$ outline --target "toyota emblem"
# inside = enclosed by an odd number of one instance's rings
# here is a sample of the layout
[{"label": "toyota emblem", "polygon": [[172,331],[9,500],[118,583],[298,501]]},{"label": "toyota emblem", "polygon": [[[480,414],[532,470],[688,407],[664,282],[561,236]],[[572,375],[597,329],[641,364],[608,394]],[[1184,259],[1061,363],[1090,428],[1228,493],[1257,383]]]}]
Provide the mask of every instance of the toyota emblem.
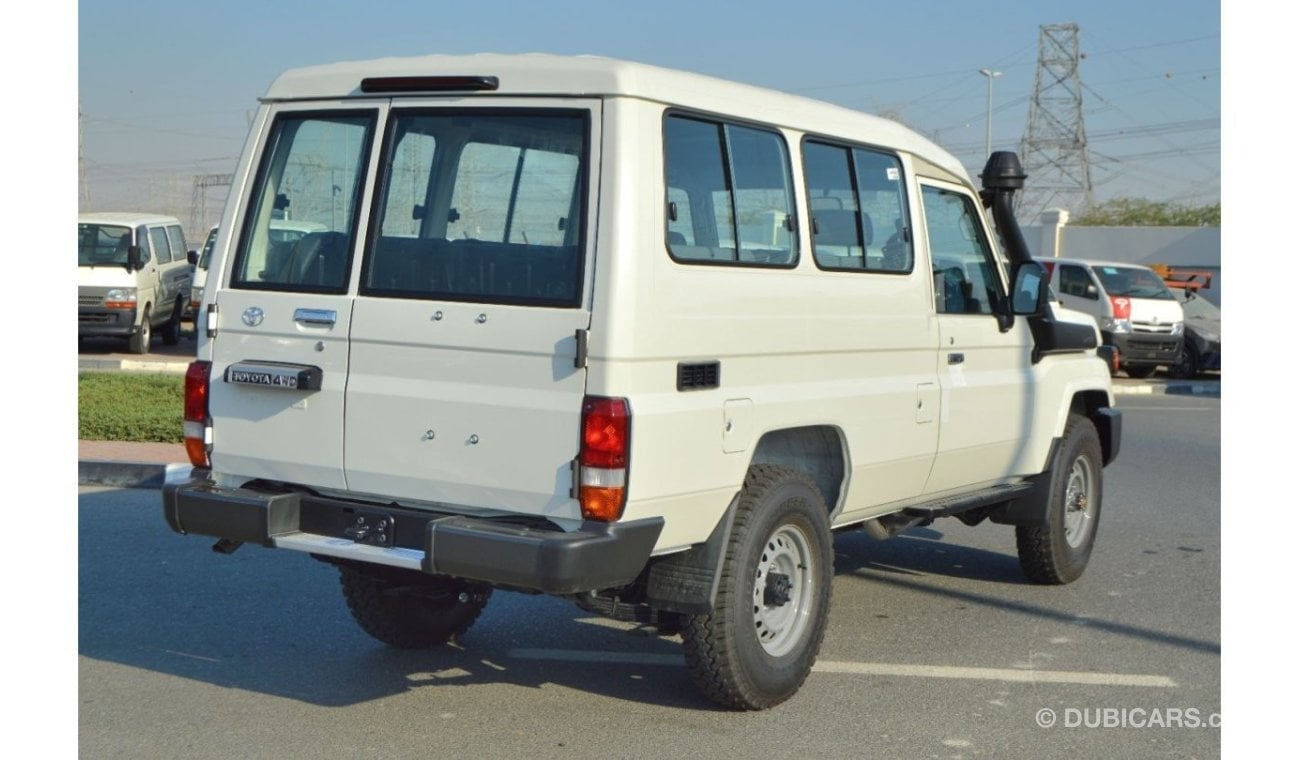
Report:
[{"label": "toyota emblem", "polygon": [[252,306],[244,310],[242,316],[242,320],[248,327],[255,327],[261,324],[264,318],[264,312],[260,307]]}]

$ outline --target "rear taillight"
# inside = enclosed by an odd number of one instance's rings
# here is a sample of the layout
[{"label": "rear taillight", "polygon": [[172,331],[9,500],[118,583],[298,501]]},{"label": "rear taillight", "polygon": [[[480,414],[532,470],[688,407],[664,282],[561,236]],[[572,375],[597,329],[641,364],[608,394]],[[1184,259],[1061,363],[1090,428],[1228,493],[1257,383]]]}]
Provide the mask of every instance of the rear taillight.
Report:
[{"label": "rear taillight", "polygon": [[1110,299],[1113,311],[1113,318],[1119,320],[1126,320],[1130,319],[1131,313],[1131,300],[1126,297],[1111,296]]},{"label": "rear taillight", "polygon": [[584,519],[612,522],[620,518],[626,501],[627,466],[630,443],[631,412],[626,399],[594,397],[584,397],[582,411],[578,495]]},{"label": "rear taillight", "polygon": [[185,378],[184,413],[184,441],[187,454],[192,464],[198,467],[210,467],[209,453],[211,441],[211,427],[209,413],[209,394],[211,362],[199,360],[189,364]]}]

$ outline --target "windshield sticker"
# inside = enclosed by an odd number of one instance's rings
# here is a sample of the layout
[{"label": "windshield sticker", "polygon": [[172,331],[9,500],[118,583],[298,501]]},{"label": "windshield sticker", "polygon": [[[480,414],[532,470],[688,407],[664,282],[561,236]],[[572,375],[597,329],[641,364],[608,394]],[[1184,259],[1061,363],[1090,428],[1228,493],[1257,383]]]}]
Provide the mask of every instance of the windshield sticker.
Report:
[{"label": "windshield sticker", "polygon": [[1111,275],[1118,274],[1118,270],[1113,267],[1104,267],[1102,271],[1107,274]]},{"label": "windshield sticker", "polygon": [[887,167],[886,170],[886,176],[888,181],[898,181],[899,177],[899,173],[898,168],[894,167]]}]

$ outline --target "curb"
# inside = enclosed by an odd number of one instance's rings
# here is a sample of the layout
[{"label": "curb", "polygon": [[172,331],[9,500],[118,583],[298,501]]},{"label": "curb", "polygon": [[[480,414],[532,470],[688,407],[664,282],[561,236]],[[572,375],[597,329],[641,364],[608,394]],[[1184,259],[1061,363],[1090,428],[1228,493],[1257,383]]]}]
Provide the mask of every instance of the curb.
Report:
[{"label": "curb", "polygon": [[105,359],[91,359],[81,358],[79,362],[79,371],[115,371],[148,372],[184,375],[188,367],[188,362]]},{"label": "curb", "polygon": [[1152,384],[1128,385],[1112,384],[1112,391],[1114,395],[1191,395],[1221,397],[1221,382],[1175,382],[1164,384]]},{"label": "curb", "polygon": [[178,463],[165,464],[106,460],[79,460],[79,486],[91,485],[127,488],[147,488],[158,489],[167,483],[178,482],[188,479],[194,467],[190,464]]}]

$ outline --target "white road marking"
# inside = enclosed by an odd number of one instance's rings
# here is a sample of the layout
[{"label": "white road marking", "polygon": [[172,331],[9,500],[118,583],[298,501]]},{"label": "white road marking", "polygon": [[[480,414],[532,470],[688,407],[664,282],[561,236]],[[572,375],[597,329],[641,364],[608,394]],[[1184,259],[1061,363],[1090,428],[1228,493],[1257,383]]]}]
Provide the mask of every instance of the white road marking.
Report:
[{"label": "white road marking", "polygon": [[[1070,683],[1074,684],[1166,688],[1176,687],[1177,683],[1166,676],[1137,674],[987,668],[858,662],[818,661],[813,668],[814,672],[858,675],[899,676],[1036,683]],[[684,666],[684,656],[675,654],[529,648],[517,648],[509,651],[508,657],[523,659],[620,664]]]},{"label": "white road marking", "polygon": [[1119,408],[1125,411],[1184,411],[1207,412],[1212,410],[1208,407],[1186,406],[1134,406],[1124,405]]},{"label": "white road marking", "polygon": [[1031,670],[875,663],[820,661],[813,666],[813,672],[841,673],[869,675],[907,676],[975,680],[990,680],[1035,683],[1067,683],[1096,685],[1137,686],[1167,688],[1176,687],[1177,683],[1168,677],[1155,675],[1062,671]]}]

